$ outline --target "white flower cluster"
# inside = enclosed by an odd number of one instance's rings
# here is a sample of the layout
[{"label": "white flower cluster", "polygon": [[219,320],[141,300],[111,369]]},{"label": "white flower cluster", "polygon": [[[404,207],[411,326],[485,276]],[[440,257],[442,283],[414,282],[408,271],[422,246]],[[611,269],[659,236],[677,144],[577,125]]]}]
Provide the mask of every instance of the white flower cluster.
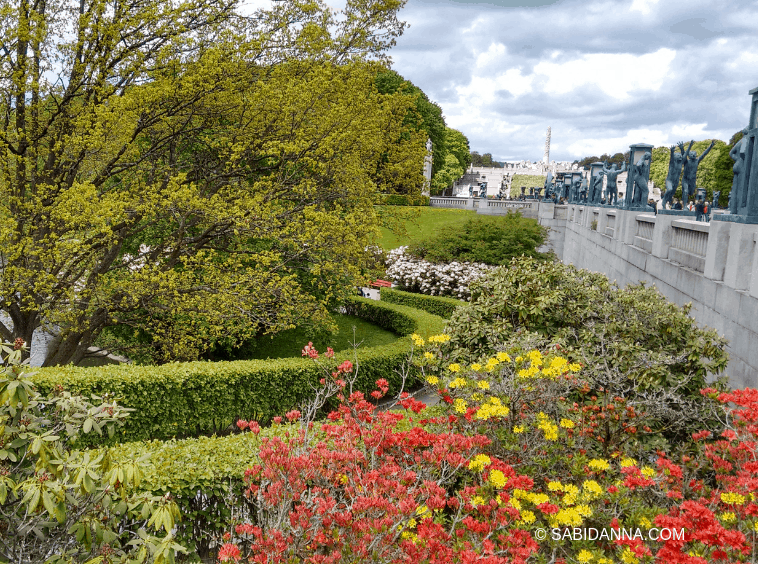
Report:
[{"label": "white flower cluster", "polygon": [[389,252],[386,257],[388,267],[386,273],[387,277],[404,290],[430,295],[448,296],[466,300],[470,297],[469,286],[471,282],[493,268],[485,264],[464,262],[453,262],[446,264],[436,264],[410,256],[405,251],[407,247],[400,247]]}]

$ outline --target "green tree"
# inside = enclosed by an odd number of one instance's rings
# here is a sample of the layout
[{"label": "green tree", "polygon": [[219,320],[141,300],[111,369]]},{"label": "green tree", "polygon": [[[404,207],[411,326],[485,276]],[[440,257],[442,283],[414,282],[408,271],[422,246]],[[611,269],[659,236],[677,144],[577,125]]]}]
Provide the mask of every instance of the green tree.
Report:
[{"label": "green tree", "polygon": [[[85,0],[50,9],[46,4],[15,0],[3,3],[0,99],[3,120],[0,132],[0,307],[12,322],[0,325],[0,337],[31,340],[33,330],[43,325],[59,335],[44,364],[78,363],[104,327],[117,324],[148,332],[167,358],[193,358],[210,340],[290,327],[304,320],[323,320],[359,276],[366,242],[375,229],[373,202],[376,186],[369,171],[399,138],[409,102],[402,96],[380,94],[373,83],[386,50],[405,26],[395,18],[402,1],[359,0],[337,14],[324,5],[286,0],[251,18],[237,17],[234,1],[190,0],[176,6],[155,0],[133,3]],[[392,165],[420,178],[423,148],[416,156]]]},{"label": "green tree", "polygon": [[457,160],[459,164],[464,170],[468,168],[471,163],[471,158],[469,142],[468,138],[461,132],[455,129],[450,128],[446,128],[445,135],[445,142],[448,154],[452,154]]},{"label": "green tree", "polygon": [[459,131],[452,129],[446,128],[445,135],[445,144],[447,148],[447,153],[445,157],[445,165],[433,176],[431,186],[433,194],[438,194],[452,185],[452,183],[464,174],[470,162],[469,144],[467,138]]}]

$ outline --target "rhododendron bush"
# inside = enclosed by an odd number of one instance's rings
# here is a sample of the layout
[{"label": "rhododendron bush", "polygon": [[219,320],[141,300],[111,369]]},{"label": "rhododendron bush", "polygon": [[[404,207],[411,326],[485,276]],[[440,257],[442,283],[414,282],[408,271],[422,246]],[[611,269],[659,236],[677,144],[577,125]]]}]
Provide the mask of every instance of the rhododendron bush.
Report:
[{"label": "rhododendron bush", "polygon": [[[286,415],[301,425],[290,437],[263,440],[259,464],[246,471],[247,497],[254,510],[230,526],[217,554],[221,562],[482,562],[629,563],[660,561],[697,563],[751,561],[755,555],[758,526],[756,439],[758,432],[758,390],[725,393],[715,389],[703,389],[700,400],[718,417],[712,428],[699,431],[676,451],[663,452],[644,438],[651,430],[650,406],[637,399],[615,396],[589,386],[583,375],[587,367],[570,361],[557,349],[498,352],[469,365],[453,362],[442,353],[449,337],[443,334],[426,340],[414,335],[416,364],[428,386],[439,394],[441,405],[431,410],[407,394],[402,394],[394,411],[378,410],[361,392],[350,392],[350,381],[357,367],[343,365],[326,369],[323,395],[337,394],[341,406],[320,423],[296,411]],[[384,398],[388,384],[379,379],[372,400]],[[590,539],[576,531],[601,531],[601,536]]]},{"label": "rhododendron bush", "polygon": [[466,300],[470,295],[469,286],[472,281],[480,277],[492,267],[480,263],[458,262],[452,262],[445,264],[437,264],[413,257],[406,252],[407,247],[403,246],[393,250],[387,253],[386,260],[388,267],[386,271],[386,276],[395,282],[400,288],[408,291],[431,295],[448,296]]}]

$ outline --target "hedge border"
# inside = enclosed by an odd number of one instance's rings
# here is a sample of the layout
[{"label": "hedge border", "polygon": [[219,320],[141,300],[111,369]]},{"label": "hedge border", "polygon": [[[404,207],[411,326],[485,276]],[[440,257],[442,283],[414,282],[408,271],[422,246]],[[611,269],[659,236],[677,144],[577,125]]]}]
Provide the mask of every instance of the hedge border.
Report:
[{"label": "hedge border", "polygon": [[378,196],[377,205],[411,206],[430,206],[430,197],[423,195],[391,194],[382,194]]},{"label": "hedge border", "polygon": [[[123,406],[135,409],[113,438],[92,436],[82,446],[154,439],[195,436],[220,432],[230,427],[240,418],[257,420],[265,424],[303,403],[325,372],[310,359],[290,358],[285,359],[220,362],[198,362],[176,363],[159,366],[114,365],[85,368],[69,366],[40,369],[33,378],[42,395],[49,394],[58,384],[72,393],[85,396],[113,394]],[[337,362],[347,359],[359,365],[356,388],[367,392],[373,389],[378,378],[386,378],[390,384],[390,392],[397,391],[401,378],[397,372],[406,361],[412,342],[410,334],[417,333],[425,337],[442,332],[445,322],[442,318],[410,307],[355,297],[350,299],[346,307],[347,311],[403,336],[393,343],[335,355]]]},{"label": "hedge border", "polygon": [[409,292],[388,288],[381,288],[380,293],[381,301],[416,308],[441,317],[445,319],[450,319],[456,308],[466,305],[469,302],[452,298],[440,296],[433,296]]}]

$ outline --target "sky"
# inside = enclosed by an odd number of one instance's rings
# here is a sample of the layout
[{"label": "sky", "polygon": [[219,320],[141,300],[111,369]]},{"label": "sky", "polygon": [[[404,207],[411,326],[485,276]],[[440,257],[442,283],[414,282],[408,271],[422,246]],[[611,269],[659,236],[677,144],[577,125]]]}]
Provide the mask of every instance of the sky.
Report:
[{"label": "sky", "polygon": [[542,160],[547,126],[552,128],[550,160],[562,161],[627,151],[631,143],[648,143],[658,146],[712,138],[726,141],[748,123],[750,103],[748,91],[758,87],[758,0],[557,0],[492,0],[485,2],[462,0],[409,0],[399,17],[411,25],[390,52],[395,70],[424,91],[430,99],[441,106],[447,124],[468,136],[472,152],[492,153],[494,160]]}]

